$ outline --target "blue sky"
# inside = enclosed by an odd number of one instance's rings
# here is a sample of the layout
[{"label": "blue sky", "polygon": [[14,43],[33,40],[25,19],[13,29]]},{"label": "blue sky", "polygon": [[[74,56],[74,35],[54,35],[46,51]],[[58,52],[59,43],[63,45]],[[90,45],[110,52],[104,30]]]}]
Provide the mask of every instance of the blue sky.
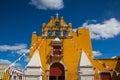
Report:
[{"label": "blue sky", "polygon": [[[27,53],[29,53],[31,35],[33,31],[36,31],[39,36],[41,33],[41,26],[43,22],[48,22],[50,18],[50,16],[55,16],[56,12],[57,13],[61,14],[58,16],[64,16],[64,18],[67,23],[71,22],[73,25],[74,30],[78,27],[82,27],[89,28],[91,32],[92,47],[94,53],[97,58],[111,58],[111,57],[120,55],[120,15],[119,17],[120,11],[120,1],[118,0],[0,0],[0,49],[0,64],[7,63],[5,64],[10,63],[16,60],[23,52]],[[27,57],[20,61],[23,67],[26,63],[26,61]]]}]

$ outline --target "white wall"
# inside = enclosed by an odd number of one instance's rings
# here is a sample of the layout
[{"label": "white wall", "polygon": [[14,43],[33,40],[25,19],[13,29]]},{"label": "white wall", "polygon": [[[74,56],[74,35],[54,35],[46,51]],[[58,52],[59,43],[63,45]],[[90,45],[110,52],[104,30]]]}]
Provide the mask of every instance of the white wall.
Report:
[{"label": "white wall", "polygon": [[80,68],[81,75],[94,75],[94,72],[92,68]]},{"label": "white wall", "polygon": [[81,76],[81,80],[94,80],[94,77],[92,76]]},{"label": "white wall", "polygon": [[94,80],[94,72],[92,68],[93,67],[83,67],[79,69],[79,74],[78,72],[79,78],[79,80]]}]

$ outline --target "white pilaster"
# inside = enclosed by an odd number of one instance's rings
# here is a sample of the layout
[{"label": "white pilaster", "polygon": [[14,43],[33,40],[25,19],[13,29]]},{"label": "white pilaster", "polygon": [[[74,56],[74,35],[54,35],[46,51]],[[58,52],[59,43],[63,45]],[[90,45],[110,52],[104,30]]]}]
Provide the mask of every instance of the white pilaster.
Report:
[{"label": "white pilaster", "polygon": [[82,50],[82,51],[79,63],[78,68],[78,72],[79,80],[94,80],[94,70],[92,69],[92,65],[86,53]]},{"label": "white pilaster", "polygon": [[43,76],[42,78],[43,74],[42,67],[39,51],[37,50],[36,50],[33,55],[33,56],[27,66],[27,70],[24,72],[25,78],[25,80],[42,80]]}]

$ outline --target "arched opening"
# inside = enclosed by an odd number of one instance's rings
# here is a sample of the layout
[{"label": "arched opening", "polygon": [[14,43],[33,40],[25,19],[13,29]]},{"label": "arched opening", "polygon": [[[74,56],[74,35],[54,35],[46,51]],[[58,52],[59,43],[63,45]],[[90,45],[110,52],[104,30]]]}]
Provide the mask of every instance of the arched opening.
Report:
[{"label": "arched opening", "polygon": [[63,30],[63,35],[64,37],[68,36],[68,31],[67,30]]},{"label": "arched opening", "polygon": [[63,65],[59,63],[55,63],[51,65],[50,68],[49,80],[65,80],[65,70]]},{"label": "arched opening", "polygon": [[111,73],[109,72],[101,72],[100,74],[101,80],[112,80],[111,77]]},{"label": "arched opening", "polygon": [[59,37],[60,35],[60,31],[59,30],[55,30],[55,37]]},{"label": "arched opening", "polygon": [[52,36],[52,30],[48,30],[47,36],[50,37]]}]

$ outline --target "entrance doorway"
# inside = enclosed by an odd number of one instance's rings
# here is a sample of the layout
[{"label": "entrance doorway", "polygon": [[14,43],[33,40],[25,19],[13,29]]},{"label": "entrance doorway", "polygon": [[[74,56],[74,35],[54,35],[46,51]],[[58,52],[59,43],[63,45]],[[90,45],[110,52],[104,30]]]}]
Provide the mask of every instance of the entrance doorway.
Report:
[{"label": "entrance doorway", "polygon": [[59,63],[55,63],[50,66],[50,71],[49,80],[65,80],[65,70],[63,65]]},{"label": "entrance doorway", "polygon": [[112,80],[111,77],[111,76],[110,72],[102,72],[100,73],[101,79],[102,80]]}]

